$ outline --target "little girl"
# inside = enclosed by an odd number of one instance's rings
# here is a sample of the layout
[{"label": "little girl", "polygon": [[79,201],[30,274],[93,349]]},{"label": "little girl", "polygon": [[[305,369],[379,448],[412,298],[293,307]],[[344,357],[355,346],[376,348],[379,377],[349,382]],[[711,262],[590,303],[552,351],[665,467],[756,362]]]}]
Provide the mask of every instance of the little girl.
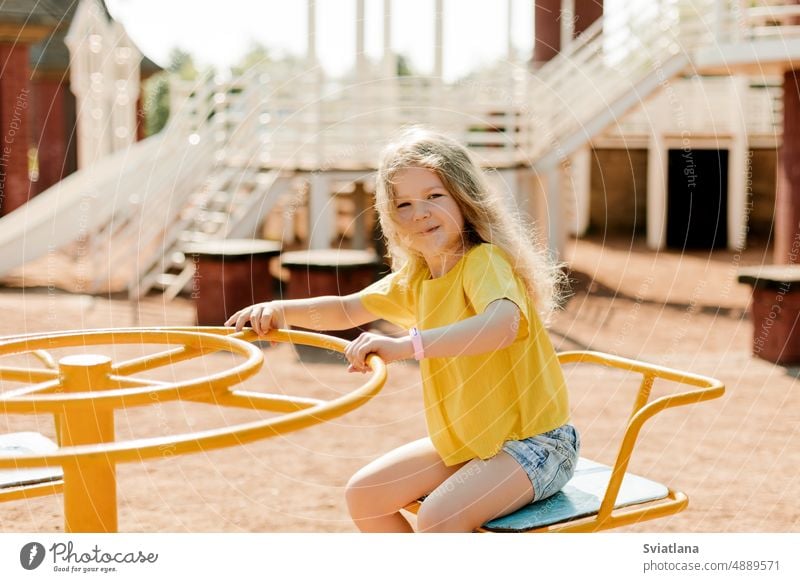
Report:
[{"label": "little girl", "polygon": [[366,371],[365,357],[374,352],[387,362],[415,358],[420,361],[428,436],[390,451],[358,471],[346,486],[346,500],[356,527],[365,532],[413,532],[400,509],[426,494],[417,516],[416,531],[469,532],[490,520],[556,493],[572,476],[579,452],[579,436],[569,421],[567,390],[556,355],[540,318],[553,310],[559,273],[505,206],[504,201],[489,190],[482,172],[464,147],[443,135],[412,128],[385,150],[377,175],[376,203],[395,271],[360,292],[348,296],[267,302],[240,310],[225,323],[241,330],[248,321],[259,335],[288,324],[314,329],[348,329],[382,318],[410,330],[406,336],[393,338],[365,332],[344,351],[351,371]]}]

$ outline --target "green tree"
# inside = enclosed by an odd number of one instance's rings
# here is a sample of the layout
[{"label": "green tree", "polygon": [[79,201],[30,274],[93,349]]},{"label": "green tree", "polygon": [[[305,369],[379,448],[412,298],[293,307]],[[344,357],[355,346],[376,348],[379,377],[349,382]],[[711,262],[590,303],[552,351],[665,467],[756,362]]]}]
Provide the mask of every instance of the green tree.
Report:
[{"label": "green tree", "polygon": [[398,77],[411,76],[415,74],[412,69],[410,65],[409,60],[406,56],[402,54],[398,54],[396,61],[396,72]]},{"label": "green tree", "polygon": [[177,75],[184,80],[194,80],[198,78],[198,70],[190,53],[175,46],[170,53],[169,58],[169,63],[166,70]]},{"label": "green tree", "polygon": [[274,61],[269,49],[258,42],[252,41],[247,51],[238,63],[231,67],[231,71],[234,77],[240,76],[250,69],[263,66]]},{"label": "green tree", "polygon": [[177,47],[172,49],[166,70],[150,77],[143,86],[143,96],[145,123],[145,136],[153,135],[161,131],[168,121],[170,104],[169,81],[171,74],[182,80],[192,81],[199,78],[200,74],[190,53]]},{"label": "green tree", "polygon": [[168,73],[164,72],[160,72],[147,79],[143,87],[143,97],[145,124],[145,135],[150,136],[159,132],[166,124],[169,117],[169,82]]}]

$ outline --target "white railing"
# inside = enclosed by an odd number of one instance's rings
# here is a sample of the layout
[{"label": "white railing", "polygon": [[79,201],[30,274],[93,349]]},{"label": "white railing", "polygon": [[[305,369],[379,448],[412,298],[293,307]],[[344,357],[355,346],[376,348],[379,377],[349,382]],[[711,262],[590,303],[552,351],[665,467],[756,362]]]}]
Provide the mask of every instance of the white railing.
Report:
[{"label": "white railing", "polygon": [[648,139],[653,133],[653,125],[657,120],[665,133],[727,136],[736,131],[740,117],[744,122],[747,134],[756,137],[772,136],[778,138],[781,131],[781,119],[779,105],[781,94],[780,79],[752,79],[744,92],[740,109],[737,92],[737,81],[735,77],[723,77],[707,78],[696,77],[673,79],[669,91],[645,102],[607,129],[600,137],[618,139]]},{"label": "white railing", "polygon": [[[218,83],[211,79],[199,84],[180,82],[173,83],[172,106],[176,114],[170,120],[169,130],[178,130],[207,145],[196,171],[192,189],[159,201],[157,197],[152,199],[159,207],[145,204],[137,209],[137,220],[130,222],[137,227],[122,235],[117,231],[110,246],[116,249],[116,256],[109,259],[111,265],[124,263],[125,249],[136,248],[136,264],[130,271],[127,288],[131,299],[137,299],[156,286],[163,287],[168,298],[174,297],[192,279],[193,265],[185,259],[183,248],[186,243],[200,240],[221,239],[231,236],[256,236],[259,219],[277,200],[288,184],[276,171],[264,172],[258,158],[262,144],[246,132],[244,103],[259,91],[252,88],[254,80],[250,74],[234,82]],[[231,157],[237,157],[241,164],[230,165]],[[153,220],[142,220],[150,214]]]},{"label": "white railing", "polygon": [[709,41],[712,37],[708,19],[713,0],[663,0],[649,3],[632,2],[591,25],[578,39],[540,69],[534,77],[529,95],[534,133],[540,133],[544,139],[535,139],[528,153],[532,161],[548,156],[553,164],[567,156],[606,127],[622,119],[626,112],[636,106],[675,75],[690,66],[690,54],[693,48]]},{"label": "white railing", "polygon": [[454,85],[443,84],[427,77],[407,77],[346,82],[320,78],[315,69],[293,75],[262,70],[250,72],[242,78],[214,88],[213,114],[223,116],[226,135],[221,155],[226,162],[241,166],[257,163],[267,167],[311,170],[322,169],[366,169],[375,167],[381,145],[393,134],[405,126],[416,124],[429,125],[450,133],[469,144],[485,165],[512,166],[522,161],[521,149],[529,134],[522,112],[524,76],[503,75],[500,79],[478,79]]},{"label": "white railing", "polygon": [[715,39],[719,44],[768,39],[779,40],[800,35],[800,5],[790,0],[716,0],[714,9],[715,25],[714,29]]},{"label": "white railing", "polygon": [[152,266],[158,256],[163,256],[170,233],[191,198],[215,170],[215,162],[222,138],[212,120],[213,103],[210,83],[195,85],[190,91],[183,92],[180,88],[171,95],[171,109],[169,122],[162,132],[151,138],[152,144],[142,162],[125,167],[126,179],[118,179],[106,185],[106,189],[116,191],[119,202],[107,219],[99,223],[93,237],[93,289],[138,289],[140,279]]},{"label": "white railing", "polygon": [[[449,132],[469,146],[485,166],[502,167],[556,163],[627,114],[668,83],[687,100],[685,125],[699,132],[718,133],[737,124],[729,109],[742,105],[753,117],[747,130],[766,135],[777,125],[772,93],[750,89],[743,95],[722,83],[673,80],[681,72],[691,72],[693,51],[732,39],[769,38],[795,33],[800,8],[785,2],[744,2],[740,0],[658,0],[628,3],[601,19],[532,76],[525,66],[506,65],[493,72],[451,85],[426,77],[328,79],[315,66],[293,71],[288,67],[254,70],[226,83],[209,82],[184,89],[176,84],[172,104],[184,103],[180,119],[185,131],[208,132],[217,148],[214,159],[222,167],[238,169],[246,176],[265,168],[314,171],[340,169],[369,171],[376,167],[383,142],[405,125],[424,124]],[[171,252],[187,217],[167,229],[148,224],[143,240],[152,242],[148,269]],[[726,101],[727,107],[709,108],[707,101]],[[705,100],[704,109],[692,104]]]},{"label": "white railing", "polygon": [[[649,2],[629,2],[592,25],[576,40],[532,76],[525,65],[503,67],[491,76],[477,77],[448,85],[426,77],[378,78],[334,80],[325,77],[315,68],[252,71],[228,86],[216,88],[215,105],[222,108],[227,119],[224,158],[239,167],[254,163],[269,167],[311,170],[375,168],[380,146],[403,125],[426,124],[450,132],[469,145],[485,165],[500,167],[536,164],[546,157],[563,159],[597,133],[614,124],[680,72],[691,71],[691,54],[698,48],[717,45],[727,38],[778,37],[795,32],[800,7],[783,2],[746,2],[739,0],[657,0]],[[756,107],[762,118],[757,124],[767,123],[765,109]]]}]

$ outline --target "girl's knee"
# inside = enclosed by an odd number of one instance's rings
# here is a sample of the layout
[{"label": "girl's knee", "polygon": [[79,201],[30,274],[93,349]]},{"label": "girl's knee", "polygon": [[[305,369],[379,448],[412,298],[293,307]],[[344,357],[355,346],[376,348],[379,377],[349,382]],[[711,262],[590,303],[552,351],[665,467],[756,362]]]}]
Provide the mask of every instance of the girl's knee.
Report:
[{"label": "girl's knee", "polygon": [[356,473],[349,480],[345,487],[345,500],[352,516],[363,512],[363,507],[373,495],[367,492],[368,487],[360,473]]},{"label": "girl's knee", "polygon": [[351,477],[345,487],[345,499],[351,515],[355,518],[380,515],[393,512],[394,508],[388,507],[386,503],[386,496],[381,490],[382,488],[380,483],[376,483],[372,476],[360,471]]}]

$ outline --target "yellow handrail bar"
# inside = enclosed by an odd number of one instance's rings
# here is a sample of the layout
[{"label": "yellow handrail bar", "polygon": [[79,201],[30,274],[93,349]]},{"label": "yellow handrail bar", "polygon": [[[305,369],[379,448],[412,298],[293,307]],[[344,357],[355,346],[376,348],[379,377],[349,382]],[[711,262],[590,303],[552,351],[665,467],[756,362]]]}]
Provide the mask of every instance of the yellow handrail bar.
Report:
[{"label": "yellow handrail bar", "polygon": [[[0,468],[26,468],[64,465],[82,460],[103,458],[115,463],[139,461],[143,459],[161,457],[168,451],[169,456],[210,450],[248,443],[264,438],[298,430],[311,425],[338,417],[360,406],[379,392],[386,380],[386,365],[377,355],[370,355],[366,361],[374,372],[363,386],[334,400],[316,402],[310,399],[274,398],[270,402],[293,411],[279,417],[239,424],[231,427],[201,431],[177,436],[138,439],[130,441],[64,447],[55,452],[41,455],[0,456]],[[179,335],[194,330],[202,330],[201,336],[226,335],[249,341],[263,340],[298,343],[342,352],[349,343],[345,340],[308,332],[284,330],[273,330],[264,337],[259,337],[250,329],[237,333],[229,328],[172,328],[135,329],[147,340],[150,331],[168,331]],[[41,401],[58,397],[57,403],[62,405],[77,405],[74,400],[90,402],[91,393],[30,396],[30,402],[23,400],[0,401],[0,410],[19,412],[42,412]],[[248,398],[253,400],[255,408],[261,409],[271,399],[216,390],[224,399],[233,398],[240,405]],[[142,387],[132,389],[112,390],[115,405],[126,406],[131,400],[119,394],[130,391],[146,395],[156,387]],[[62,347],[57,339],[65,334],[37,334],[35,338],[49,338],[53,347]],[[201,382],[172,384],[169,397],[180,388],[199,386]],[[185,399],[204,399],[195,392]],[[213,386],[213,380],[203,380],[204,385]],[[132,330],[115,330],[107,333],[118,333]],[[100,331],[98,335],[93,343],[102,343],[99,338]],[[14,342],[0,343],[1,348]],[[209,350],[215,344],[207,344]],[[23,341],[16,337],[15,342]]]},{"label": "yellow handrail bar", "polygon": [[[560,363],[591,363],[633,372],[641,373],[644,377],[636,398],[632,414],[627,424],[613,468],[610,480],[597,517],[599,524],[610,517],[612,512],[637,439],[643,424],[649,419],[665,409],[695,403],[720,397],[724,394],[724,384],[717,379],[617,356],[591,351],[569,351],[558,354]],[[655,378],[660,378],[680,384],[694,386],[698,389],[661,397],[648,403]]]}]

